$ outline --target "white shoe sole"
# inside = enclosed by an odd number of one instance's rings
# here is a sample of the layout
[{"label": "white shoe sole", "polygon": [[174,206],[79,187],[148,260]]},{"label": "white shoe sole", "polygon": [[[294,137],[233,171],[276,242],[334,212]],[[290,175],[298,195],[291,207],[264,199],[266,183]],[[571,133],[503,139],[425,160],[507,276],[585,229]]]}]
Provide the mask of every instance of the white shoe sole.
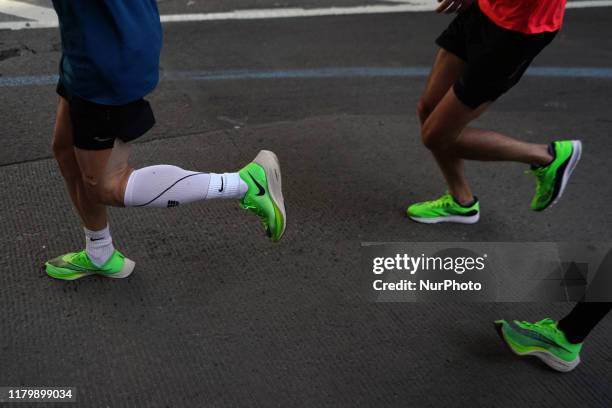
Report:
[{"label": "white shoe sole", "polygon": [[127,258],[124,258],[124,264],[121,270],[117,273],[110,275],[105,275],[99,274],[100,276],[104,276],[109,278],[118,279],[126,278],[131,275],[135,267],[135,262]]},{"label": "white shoe sole", "polygon": [[560,372],[569,372],[575,369],[579,365],[580,361],[580,357],[578,357],[574,360],[570,362],[565,361],[560,359],[552,354],[548,352],[540,351],[533,351],[522,353],[517,352],[511,348],[514,353],[520,356],[532,356],[536,357],[553,369]]},{"label": "white shoe sole", "polygon": [[531,356],[536,357],[546,364],[546,365],[555,370],[561,372],[569,372],[576,368],[580,363],[580,355],[574,360],[569,362],[561,359],[555,356],[549,352],[536,350],[532,351],[522,352],[516,351],[510,344],[505,334],[501,328],[497,330],[501,333],[502,338],[508,347],[515,355],[520,356]]},{"label": "white shoe sole", "polygon": [[267,178],[269,192],[272,199],[279,210],[283,218],[282,230],[280,234],[279,239],[282,237],[285,231],[287,223],[287,218],[282,189],[282,178],[279,160],[275,153],[267,150],[261,150],[253,161],[263,167]]},{"label": "white shoe sole", "polygon": [[578,140],[572,140],[572,148],[573,146],[572,154],[570,157],[569,162],[565,169],[562,177],[562,181],[560,189],[556,197],[553,201],[549,206],[550,207],[556,204],[561,198],[570,178],[578,163],[581,157],[582,151],[582,142]]},{"label": "white shoe sole", "polygon": [[409,216],[409,218],[416,222],[425,224],[450,223],[473,224],[478,223],[480,216],[480,211],[476,214],[471,216],[449,216],[429,218],[424,218]]}]

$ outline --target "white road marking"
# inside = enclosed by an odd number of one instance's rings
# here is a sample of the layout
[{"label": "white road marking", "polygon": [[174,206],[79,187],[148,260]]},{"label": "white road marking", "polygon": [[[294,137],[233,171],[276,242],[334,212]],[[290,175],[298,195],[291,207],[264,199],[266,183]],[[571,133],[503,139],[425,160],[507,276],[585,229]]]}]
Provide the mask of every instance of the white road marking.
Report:
[{"label": "white road marking", "polygon": [[12,0],[0,0],[0,12],[35,21],[46,21],[55,19],[56,14],[53,9]]},{"label": "white road marking", "polygon": [[604,7],[608,7],[612,6],[612,1],[608,0],[588,0],[586,1],[571,1],[567,2],[566,7],[568,9],[581,8]]},{"label": "white road marking", "polygon": [[431,5],[422,3],[420,4],[398,5],[379,5],[352,7],[338,7],[309,9],[295,8],[273,9],[243,10],[219,13],[204,13],[172,15],[165,15],[161,16],[162,22],[208,21],[219,20],[239,20],[262,19],[288,18],[305,17],[332,16],[346,15],[369,14],[394,13],[407,12],[428,11],[432,10]]},{"label": "white road marking", "polygon": [[[345,7],[336,7],[305,9],[301,8],[285,8],[240,10],[228,12],[161,15],[161,22],[186,22],[232,20],[242,20],[288,18],[350,15],[413,12],[433,11],[437,4],[437,0],[384,0],[394,4]],[[52,9],[12,0],[0,0],[0,12],[17,16],[32,21],[6,22],[0,22],[0,29],[9,29],[13,30],[37,28],[47,28],[58,27],[58,22],[56,14]],[[568,9],[598,7],[612,7],[612,0],[587,0],[585,1],[570,1],[566,4]]]}]

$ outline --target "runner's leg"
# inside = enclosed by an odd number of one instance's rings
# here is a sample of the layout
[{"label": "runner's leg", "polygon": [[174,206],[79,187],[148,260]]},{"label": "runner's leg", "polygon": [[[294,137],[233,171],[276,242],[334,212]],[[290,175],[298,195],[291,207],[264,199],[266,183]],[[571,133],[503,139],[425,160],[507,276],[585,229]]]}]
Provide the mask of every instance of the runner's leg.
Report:
[{"label": "runner's leg", "polygon": [[[430,147],[444,175],[452,195],[463,205],[472,201],[473,197],[463,170],[463,159],[478,160],[520,161],[525,163],[538,165],[548,163],[552,158],[548,152],[548,146],[526,143],[489,130],[470,128],[464,128],[469,122],[480,115],[487,108],[488,103],[475,110],[469,108],[459,101],[454,94],[452,86],[462,74],[466,64],[463,60],[444,49],[440,49],[437,55],[424,91],[417,108],[417,112],[422,128],[423,143]],[[427,122],[431,115],[444,99],[446,109],[439,112],[437,116],[444,126],[435,126],[436,121]],[[444,143],[444,135],[449,135],[451,143]]]},{"label": "runner's leg", "polygon": [[537,165],[544,165],[553,160],[547,145],[539,145],[520,141],[491,130],[468,128],[468,124],[482,114],[491,103],[485,103],[475,109],[468,107],[458,99],[452,87],[429,116],[422,128],[422,138],[424,145],[430,149],[436,158],[448,184],[450,193],[462,204],[466,204],[474,199],[464,175],[462,159],[496,161],[515,161]]},{"label": "runner's leg", "polygon": [[[444,49],[440,49],[438,52],[424,91],[422,96],[417,106],[417,112],[421,126],[421,133],[423,136],[424,126],[433,111],[463,73],[467,64],[460,58]],[[437,154],[432,149],[432,152],[447,182],[450,192],[460,203],[465,204],[473,200],[472,193],[464,173],[463,165],[463,161],[451,155],[441,153]]]},{"label": "runner's leg", "polygon": [[590,333],[599,323],[612,309],[612,303],[598,302],[579,302],[566,317],[560,320],[557,327],[563,332],[570,343],[577,344],[582,343]]},{"label": "runner's leg", "polygon": [[54,155],[58,164],[63,177],[72,202],[80,217],[85,227],[91,230],[95,230],[103,228],[107,225],[106,210],[105,206],[99,204],[88,196],[83,182],[81,172],[76,157],[73,145],[73,135],[68,103],[66,99],[59,95],[56,120],[52,145]]},{"label": "runner's leg", "polygon": [[88,196],[100,203],[113,206],[138,207],[169,208],[202,200],[219,199],[239,199],[242,206],[252,211],[260,217],[270,238],[277,242],[283,235],[286,224],[286,215],[283,198],[280,165],[275,154],[265,150],[260,152],[254,160],[238,172],[219,174],[185,170],[176,166],[168,165],[156,165],[135,170],[128,164],[129,146],[117,140],[113,149],[97,150],[74,149]]},{"label": "runner's leg", "polygon": [[448,91],[462,74],[467,64],[462,59],[442,48],[440,48],[437,53],[430,73],[424,90],[417,105],[417,113],[421,126],[424,124],[429,116]]},{"label": "runner's leg", "polygon": [[129,164],[129,145],[116,140],[115,149],[99,150],[86,150],[75,148],[75,152],[83,177],[83,182],[91,198],[99,202],[112,206],[167,208],[202,200],[217,198],[241,199],[248,190],[248,186],[240,177],[238,173],[229,173],[219,174],[190,171],[171,165],[157,165],[134,170]]}]

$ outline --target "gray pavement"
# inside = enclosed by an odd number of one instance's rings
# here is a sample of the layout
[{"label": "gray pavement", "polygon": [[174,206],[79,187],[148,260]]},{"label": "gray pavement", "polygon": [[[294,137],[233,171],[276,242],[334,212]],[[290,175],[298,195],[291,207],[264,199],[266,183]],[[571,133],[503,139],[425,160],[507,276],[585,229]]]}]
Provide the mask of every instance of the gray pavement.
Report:
[{"label": "gray pavement", "polygon": [[[124,282],[92,278],[70,283],[49,280],[40,267],[46,259],[82,246],[82,233],[64,192],[61,178],[49,151],[55,98],[53,86],[3,87],[0,93],[3,144],[0,153],[0,326],[0,385],[62,385],[78,387],[78,406],[96,407],[277,406],[483,406],[606,407],[612,405],[612,319],[605,320],[588,341],[580,368],[566,376],[553,373],[534,362],[515,359],[500,343],[490,323],[499,317],[529,319],[563,316],[570,305],[522,304],[370,304],[360,283],[359,246],[361,241],[612,241],[610,163],[612,120],[609,110],[612,80],[603,78],[550,78],[529,76],[489,111],[478,123],[530,140],[545,142],[558,137],[579,137],[586,143],[583,159],[560,205],[540,215],[528,210],[533,181],[522,175],[524,165],[469,163],[468,171],[483,206],[482,222],[473,226],[424,226],[409,222],[401,213],[406,204],[441,193],[444,187],[429,153],[420,145],[414,109],[424,78],[350,78],[201,81],[164,81],[150,98],[158,116],[157,128],[135,145],[134,165],[169,163],[192,169],[223,171],[239,168],[264,147],[276,151],[282,163],[290,223],[285,239],[277,245],[266,242],[255,219],[228,202],[202,203],[172,210],[110,210],[115,243],[137,263],[136,273]],[[449,20],[428,12],[278,20],[166,24],[162,71],[282,70],[337,67],[428,67],[434,55],[432,40]],[[537,61],[538,66],[610,68],[612,8],[568,10],[565,29]],[[0,63],[0,76],[55,74],[60,54],[57,30],[0,31],[0,51],[11,50]],[[236,8],[260,6],[258,2],[235,1]],[[187,12],[187,6],[175,5],[177,12]],[[169,9],[174,2],[160,2]]]}]

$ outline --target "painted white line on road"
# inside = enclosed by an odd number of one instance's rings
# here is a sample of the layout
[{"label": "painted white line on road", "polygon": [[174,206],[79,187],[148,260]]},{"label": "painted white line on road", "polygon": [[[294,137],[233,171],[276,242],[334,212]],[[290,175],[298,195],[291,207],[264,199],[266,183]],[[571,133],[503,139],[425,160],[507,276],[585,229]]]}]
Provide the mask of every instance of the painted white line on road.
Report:
[{"label": "painted white line on road", "polygon": [[[243,10],[221,13],[204,13],[173,15],[165,15],[161,16],[162,22],[212,21],[217,20],[237,20],[260,19],[288,18],[347,15],[394,13],[432,11],[436,9],[438,2],[435,0],[424,0],[422,1],[390,0],[399,4],[394,5],[379,5],[348,7],[337,7],[310,9],[295,8],[275,9]],[[612,7],[612,0],[592,0],[590,1],[576,1],[567,3],[567,8]]]},{"label": "painted white line on road", "polygon": [[38,22],[34,21],[30,22],[25,22],[21,21],[19,22],[0,22],[0,30],[6,29],[11,30],[33,29],[36,28],[53,28],[58,27],[58,21],[52,22]]},{"label": "painted white line on road", "polygon": [[35,21],[52,21],[56,19],[56,14],[53,9],[12,0],[0,0],[0,12]]},{"label": "painted white line on road", "polygon": [[570,1],[566,3],[566,8],[570,9],[577,8],[583,8],[604,7],[608,7],[612,6],[612,1],[608,0],[589,0],[585,1]]},{"label": "painted white line on road", "polygon": [[[426,11],[432,10],[432,2],[421,2],[413,4],[390,5],[347,7],[339,7],[308,9],[296,8],[259,9],[214,13],[205,13],[183,14],[161,15],[161,21],[165,23],[172,22],[187,22],[210,21],[270,19],[346,15],[392,13]],[[10,29],[14,30],[25,29],[58,27],[57,16],[53,12],[53,18],[47,18],[35,21],[23,22],[0,22],[0,29]],[[0,0],[0,12],[3,12],[2,4],[9,0]]]},{"label": "painted white line on road", "polygon": [[[435,9],[437,0],[386,0],[396,4],[390,5],[378,5],[347,7],[336,7],[307,9],[299,8],[285,8],[240,10],[228,12],[161,15],[161,22],[187,22],[210,21],[266,19],[310,17],[390,13],[415,12],[431,11]],[[0,22],[0,29],[9,29],[13,30],[39,28],[49,28],[58,26],[58,21],[55,12],[51,9],[11,0],[0,0],[0,12],[32,20],[25,22]],[[586,1],[571,1],[567,3],[567,8],[571,9],[575,8],[608,7],[612,6],[612,0],[588,0]]]},{"label": "painted white line on road", "polygon": [[349,7],[339,7],[308,9],[296,8],[274,9],[242,10],[218,13],[187,14],[179,15],[165,15],[161,16],[162,22],[208,21],[221,20],[239,20],[262,19],[309,17],[349,15],[393,13],[407,12],[428,11],[432,10],[431,5],[422,3],[421,4],[399,5],[388,5]]}]

